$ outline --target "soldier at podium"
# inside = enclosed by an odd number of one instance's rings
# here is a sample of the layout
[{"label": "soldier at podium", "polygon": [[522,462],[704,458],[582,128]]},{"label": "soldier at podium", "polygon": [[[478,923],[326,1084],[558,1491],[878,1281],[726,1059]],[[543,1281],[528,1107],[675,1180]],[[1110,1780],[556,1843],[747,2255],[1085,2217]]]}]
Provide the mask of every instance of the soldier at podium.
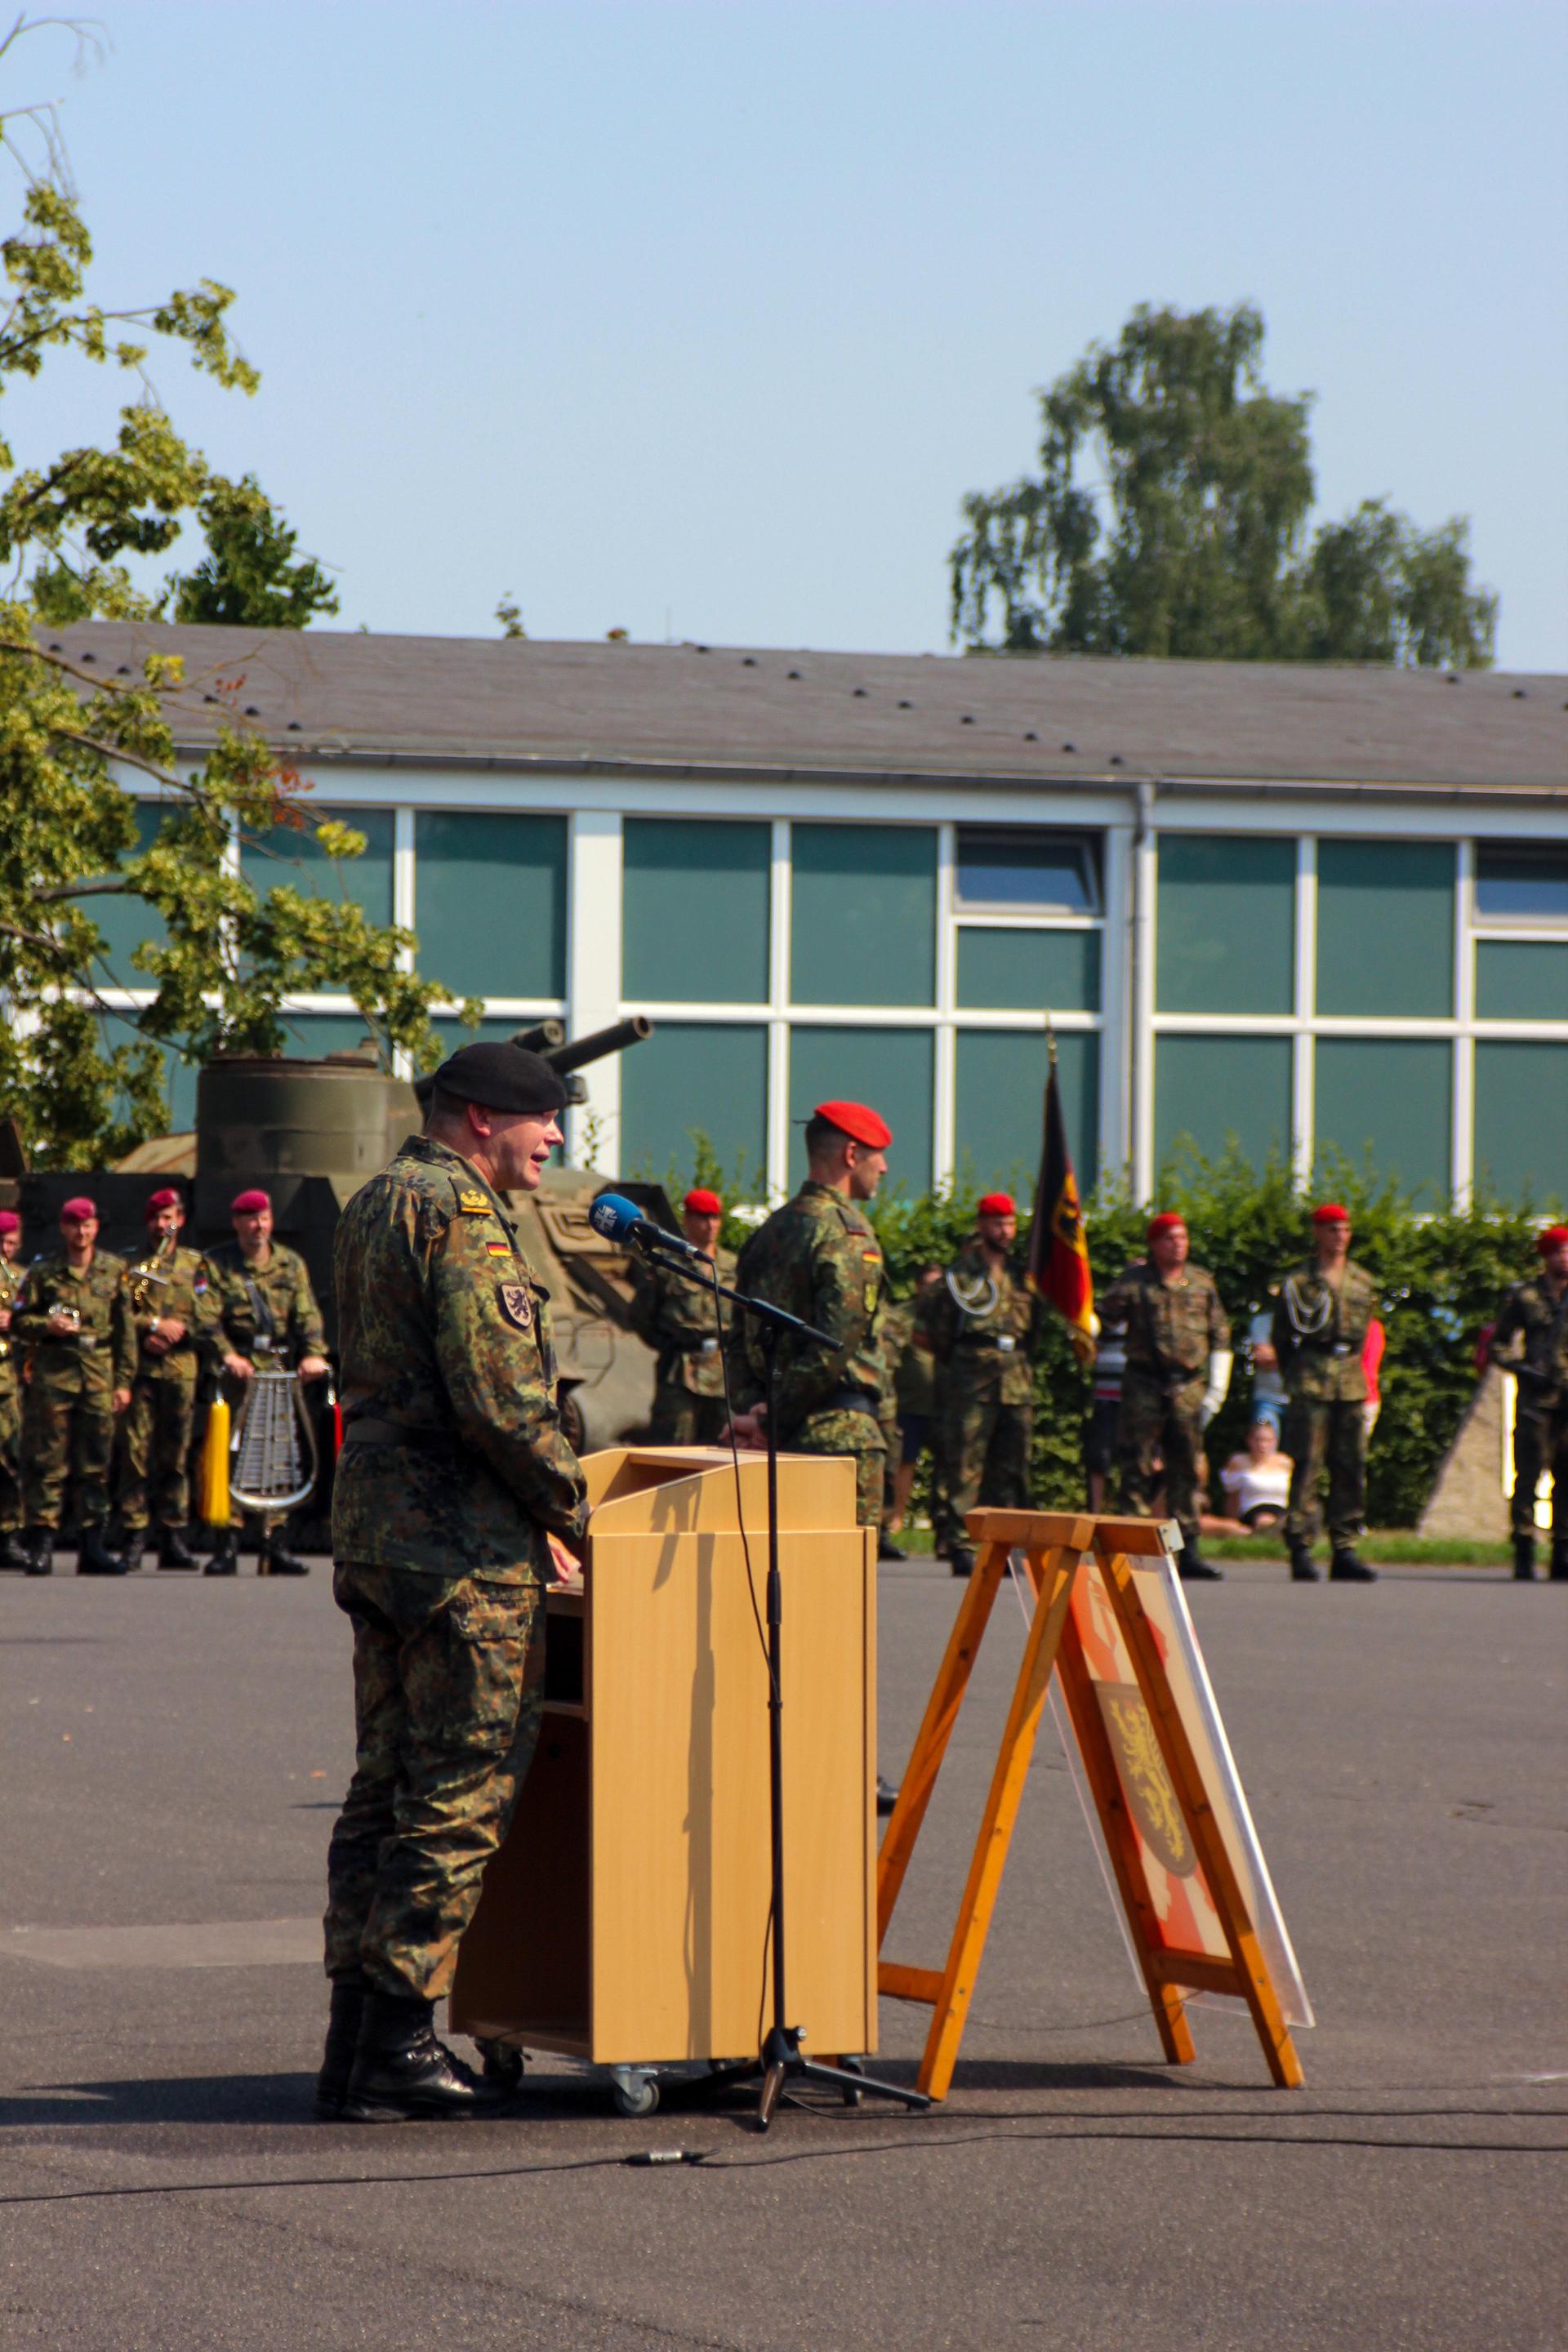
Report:
[{"label": "soldier at podium", "polygon": [[488,2114],[510,2095],[457,2060],[434,2033],[433,2006],[450,1986],[459,1941],[477,1907],[485,1865],[504,1837],[537,1740],[543,1691],[543,1586],[551,1575],[551,1536],[579,1545],[584,1531],[584,1479],[559,1423],[547,1298],[520,1250],[506,1193],[537,1189],[567,1097],[564,1082],[539,1055],[506,1043],[464,1046],[437,1070],[429,1122],[347,1206],[334,1244],[346,1433],[333,1496],[334,1596],[353,1624],[358,1762],[330,1846],[324,1958],[332,1996],[316,2112],[358,2121]]}]

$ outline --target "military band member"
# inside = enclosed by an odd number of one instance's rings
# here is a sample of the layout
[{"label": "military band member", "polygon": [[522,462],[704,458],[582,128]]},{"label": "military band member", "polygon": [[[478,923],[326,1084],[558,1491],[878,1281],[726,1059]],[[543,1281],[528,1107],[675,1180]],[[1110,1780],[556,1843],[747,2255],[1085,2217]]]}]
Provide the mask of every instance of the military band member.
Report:
[{"label": "military band member", "polygon": [[187,1542],[190,1493],[189,1475],[198,1380],[217,1318],[205,1259],[179,1242],[185,1212],[179,1192],[168,1187],[153,1192],[144,1207],[149,1248],[130,1272],[130,1285],[140,1352],[130,1407],[121,1424],[117,1510],[127,1570],[140,1569],[153,1516],[156,1518],[159,1567],[193,1570],[198,1563]]},{"label": "military band member", "polygon": [[1313,1256],[1284,1276],[1276,1300],[1271,1335],[1288,1396],[1282,1446],[1293,1462],[1286,1530],[1293,1580],[1318,1580],[1310,1552],[1319,1522],[1318,1486],[1327,1466],[1328,1514],[1332,1580],[1373,1581],[1377,1572],[1361,1559],[1353,1547],[1364,1529],[1367,1383],[1363,1359],[1368,1326],[1377,1309],[1377,1288],[1369,1272],[1349,1257],[1351,1224],[1347,1211],[1338,1203],[1322,1203],[1312,1212]]},{"label": "military band member", "polygon": [[1184,1547],[1175,1565],[1183,1579],[1214,1580],[1222,1574],[1198,1553],[1197,1485],[1204,1434],[1227,1393],[1232,1363],[1231,1329],[1211,1274],[1190,1263],[1188,1229],[1180,1215],[1167,1212],[1152,1218],[1146,1230],[1148,1258],[1131,1265],[1112,1286],[1100,1310],[1104,1325],[1124,1327],[1125,1359],[1118,1424],[1121,1498],[1123,1507],[1137,1516],[1151,1516],[1163,1477],[1167,1512],[1179,1525]]},{"label": "military band member", "polygon": [[499,1042],[465,1046],[437,1071],[428,1126],[350,1202],[336,1233],[335,1266],[346,1432],[333,1496],[334,1598],[353,1623],[358,1761],[329,1851],[324,1964],[332,1987],[329,2034],[316,2095],[319,2115],[366,2121],[492,2112],[508,2095],[452,2056],[434,2033],[433,2005],[450,1987],[459,1941],[477,1906],[485,1865],[505,1836],[538,1735],[543,1702],[544,1585],[552,1580],[552,1538],[580,1546],[585,1525],[584,1479],[559,1423],[547,1298],[521,1252],[507,1193],[537,1190],[568,1094],[564,1081],[534,1053]]},{"label": "military band member", "polygon": [[20,1539],[22,1522],[20,1475],[21,1392],[18,1348],[12,1336],[12,1318],[24,1277],[19,1260],[22,1234],[21,1219],[16,1211],[0,1208],[0,1569],[16,1570],[26,1566],[26,1553]]},{"label": "military band member", "polygon": [[1510,1510],[1515,1579],[1535,1580],[1535,1499],[1542,1470],[1549,1467],[1552,1479],[1552,1531],[1551,1571],[1553,1580],[1568,1580],[1568,1444],[1561,1415],[1562,1398],[1553,1367],[1553,1340],[1568,1296],[1568,1227],[1554,1225],[1540,1234],[1536,1245],[1541,1263],[1539,1273],[1514,1285],[1502,1302],[1488,1344],[1489,1360],[1515,1379],[1517,1387],[1513,1436],[1513,1482]]},{"label": "military band member", "polygon": [[[726,1422],[721,1328],[729,1328],[723,1304],[680,1274],[648,1260],[638,1267],[631,1317],[633,1328],[657,1353],[656,1391],[649,1427],[650,1444],[706,1446],[715,1443]],[[724,1211],[717,1194],[699,1187],[686,1193],[681,1225],[686,1238],[715,1266],[720,1282],[733,1284],[735,1255],[718,1243]]]},{"label": "military band member", "polygon": [[996,1192],[981,1198],[974,1233],[933,1292],[928,1319],[943,1386],[942,1453],[946,1486],[941,1541],[953,1575],[965,1579],[973,1573],[973,1555],[965,1526],[966,1515],[979,1505],[1026,1510],[1030,1504],[1035,1354],[1040,1343],[1045,1310],[1041,1298],[1026,1286],[1022,1263],[1014,1255],[1018,1223],[1012,1197]]},{"label": "military band member", "polygon": [[[273,1237],[273,1211],[268,1194],[258,1187],[241,1192],[230,1205],[235,1240],[217,1244],[206,1254],[215,1317],[214,1345],[223,1370],[226,1396],[237,1406],[258,1365],[291,1368],[305,1381],[324,1377],[329,1370],[321,1316],[303,1258]],[[305,1575],[308,1564],[286,1549],[279,1523],[268,1514],[258,1515],[258,1574]],[[230,1527],[204,1570],[209,1576],[234,1575],[237,1570],[239,1530]]]},{"label": "military band member", "polygon": [[27,1273],[11,1326],[12,1338],[25,1346],[30,1366],[22,1414],[22,1477],[27,1574],[49,1575],[68,1480],[79,1534],[78,1574],[116,1575],[125,1571],[105,1540],[115,1419],[128,1408],[136,1361],[136,1341],[125,1263],[119,1255],[96,1248],[99,1217],[92,1199],[79,1195],[65,1202],[59,1215],[63,1250],[37,1261]]}]

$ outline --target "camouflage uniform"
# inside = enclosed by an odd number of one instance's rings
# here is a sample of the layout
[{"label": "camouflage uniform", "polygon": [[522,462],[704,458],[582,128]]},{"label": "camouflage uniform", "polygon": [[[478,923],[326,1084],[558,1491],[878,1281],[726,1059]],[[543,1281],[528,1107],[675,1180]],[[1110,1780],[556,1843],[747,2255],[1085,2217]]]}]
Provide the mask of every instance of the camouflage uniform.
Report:
[{"label": "camouflage uniform", "polygon": [[1199,1531],[1195,1496],[1203,1442],[1202,1407],[1210,1354],[1230,1350],[1231,1331],[1213,1278],[1204,1268],[1185,1262],[1169,1280],[1148,1260],[1134,1263],[1113,1285],[1100,1310],[1104,1326],[1124,1324],[1126,1356],[1119,1414],[1118,1448],[1121,1507],[1136,1517],[1152,1517],[1156,1492],[1163,1486],[1167,1511],[1179,1524],[1184,1546],[1195,1552]]},{"label": "camouflage uniform", "polygon": [[576,1540],[584,1529],[584,1480],[559,1423],[546,1294],[519,1251],[510,1211],[463,1157],[432,1139],[413,1137],[344,1210],[334,1245],[347,1433],[333,1494],[334,1595],[353,1623],[358,1762],[330,1848],[324,1961],[331,1978],[364,1977],[378,1992],[435,1999],[447,1989],[488,1861],[504,1837],[538,1735],[543,1692],[543,1580],[551,1570],[547,1529]]},{"label": "camouflage uniform", "polygon": [[1349,1551],[1363,1530],[1366,1444],[1364,1412],[1367,1387],[1363,1358],[1368,1326],[1377,1308],[1377,1291],[1366,1269],[1347,1258],[1338,1285],[1327,1282],[1314,1259],[1296,1268],[1283,1280],[1273,1312],[1272,1337],[1289,1398],[1281,1442],[1293,1465],[1285,1533],[1291,1548],[1310,1546],[1319,1526],[1318,1487],[1325,1465],[1328,1472],[1328,1527],[1334,1551]]},{"label": "camouflage uniform", "polygon": [[[882,1417],[889,1378],[879,1339],[885,1272],[879,1244],[858,1202],[810,1179],[747,1240],[738,1260],[735,1287],[768,1300],[826,1332],[837,1344],[832,1349],[784,1335],[778,1344],[775,1404],[778,1443],[784,1450],[855,1458],[857,1473],[857,1517],[861,1526],[877,1528],[881,1515],[886,1445]],[[731,1342],[731,1394],[737,1412],[748,1411],[764,1397],[763,1358],[753,1321],[737,1316]]]},{"label": "camouflage uniform", "polygon": [[[209,1291],[210,1343],[216,1362],[231,1352],[260,1364],[296,1366],[305,1355],[326,1355],[325,1331],[308,1268],[299,1253],[271,1237],[265,1267],[247,1260],[237,1238],[216,1244],[206,1255]],[[286,1525],[286,1514],[242,1514],[242,1525],[258,1528],[263,1569],[268,1566],[268,1545],[279,1539],[273,1532]],[[232,1408],[239,1407],[248,1383],[226,1373],[221,1380],[222,1392]],[[238,1528],[231,1528],[225,1542],[231,1561],[238,1538]]]},{"label": "camouflage uniform", "polygon": [[[75,1520],[82,1530],[101,1529],[108,1517],[110,1470],[114,1436],[113,1390],[132,1387],[136,1360],[136,1342],[125,1261],[112,1253],[95,1248],[89,1265],[79,1276],[63,1252],[41,1258],[28,1270],[12,1327],[12,1339],[26,1347],[30,1369],[22,1413],[22,1481],[25,1519],[30,1528],[58,1529],[68,1479],[71,1482]],[[79,1330],[65,1336],[51,1329],[47,1316],[56,1304],[75,1309],[80,1316]]]},{"label": "camouflage uniform", "polygon": [[942,1454],[947,1487],[938,1540],[968,1547],[965,1516],[978,1505],[1020,1509],[1029,1508],[1034,1384],[1033,1357],[1040,1340],[1045,1312],[1041,1299],[1026,1286],[1020,1264],[1005,1260],[999,1265],[976,1238],[965,1246],[933,1291],[924,1318],[943,1378]]},{"label": "camouflage uniform", "polygon": [[[131,1404],[122,1425],[116,1514],[126,1535],[144,1533],[153,1509],[162,1528],[184,1528],[189,1518],[189,1466],[199,1373],[213,1343],[217,1310],[204,1256],[176,1243],[172,1251],[153,1250],[129,1276],[140,1353]],[[149,1351],[145,1342],[156,1320],[177,1318],[185,1324],[185,1335],[162,1356]],[[137,1278],[155,1274],[161,1280]]]},{"label": "camouflage uniform", "polygon": [[1542,1275],[1516,1283],[1504,1298],[1488,1347],[1490,1360],[1517,1377],[1510,1526],[1513,1536],[1534,1538],[1535,1496],[1542,1468],[1550,1468],[1552,1477],[1552,1538],[1554,1550],[1568,1544],[1568,1434],[1559,1419],[1561,1397],[1552,1363],[1554,1339],[1568,1295],[1554,1293]]},{"label": "camouflage uniform", "polygon": [[[715,1444],[726,1423],[722,1344],[715,1328],[715,1299],[680,1275],[650,1262],[639,1269],[631,1316],[633,1328],[658,1353],[655,1398],[649,1426],[649,1441],[656,1444],[693,1445]],[[736,1262],[733,1253],[718,1246],[713,1256],[720,1282],[732,1286]],[[718,1302],[726,1335],[731,1322],[724,1301]]]},{"label": "camouflage uniform", "polygon": [[[19,1348],[13,1331],[0,1331],[0,1538],[16,1536],[22,1524],[20,1475],[21,1391],[18,1370]],[[0,1256],[0,1307],[14,1308],[25,1278],[25,1269]]]}]

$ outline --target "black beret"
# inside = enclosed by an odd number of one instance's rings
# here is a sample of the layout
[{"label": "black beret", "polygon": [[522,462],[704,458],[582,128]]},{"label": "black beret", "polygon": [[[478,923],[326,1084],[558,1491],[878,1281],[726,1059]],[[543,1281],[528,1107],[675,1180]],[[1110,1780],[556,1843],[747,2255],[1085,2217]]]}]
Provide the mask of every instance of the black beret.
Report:
[{"label": "black beret", "polygon": [[434,1085],[439,1091],[496,1111],[543,1116],[561,1111],[570,1099],[565,1081],[542,1055],[504,1040],[469,1044],[452,1055],[434,1074]]}]

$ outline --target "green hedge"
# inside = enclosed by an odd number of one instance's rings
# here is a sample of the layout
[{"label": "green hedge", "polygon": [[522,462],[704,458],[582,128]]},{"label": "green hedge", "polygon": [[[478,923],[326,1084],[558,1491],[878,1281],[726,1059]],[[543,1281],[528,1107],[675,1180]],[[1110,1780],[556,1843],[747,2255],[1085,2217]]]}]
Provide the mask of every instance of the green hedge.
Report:
[{"label": "green hedge", "polygon": [[[1537,1266],[1534,1240],[1542,1223],[1562,1213],[1562,1202],[1479,1198],[1469,1208],[1431,1213],[1367,1168],[1335,1160],[1322,1172],[1313,1197],[1342,1199],[1354,1220],[1352,1253],[1380,1282],[1387,1341],[1380,1378],[1383,1403],[1369,1457],[1368,1519],[1384,1528],[1414,1526],[1476,1384],[1475,1346],[1509,1285]],[[1235,1328],[1237,1354],[1230,1397],[1210,1433],[1210,1459],[1221,1462],[1243,1442],[1251,1381],[1243,1349],[1249,1318],[1268,1302],[1282,1274],[1310,1253],[1309,1207],[1283,1164],[1273,1160],[1260,1175],[1235,1148],[1215,1160],[1183,1150],[1162,1171],[1155,1204],[1179,1211],[1190,1225],[1193,1258],[1213,1271]],[[1036,1500],[1042,1508],[1080,1508],[1085,1499],[1081,1439],[1089,1388],[1054,1317],[1037,1375]],[[896,1187],[871,1207],[895,1293],[906,1292],[925,1263],[950,1258],[973,1228],[976,1187],[961,1181],[950,1193],[910,1195]],[[1084,1205],[1097,1295],[1142,1251],[1147,1214],[1118,1186],[1102,1185]],[[699,1137],[692,1171],[669,1172],[675,1197],[691,1181],[710,1184],[728,1201],[756,1196],[755,1177],[742,1187],[731,1183]],[[750,1228],[731,1216],[723,1238],[738,1247]],[[1021,1176],[1014,1185],[1022,1204],[1033,1180]]]}]

